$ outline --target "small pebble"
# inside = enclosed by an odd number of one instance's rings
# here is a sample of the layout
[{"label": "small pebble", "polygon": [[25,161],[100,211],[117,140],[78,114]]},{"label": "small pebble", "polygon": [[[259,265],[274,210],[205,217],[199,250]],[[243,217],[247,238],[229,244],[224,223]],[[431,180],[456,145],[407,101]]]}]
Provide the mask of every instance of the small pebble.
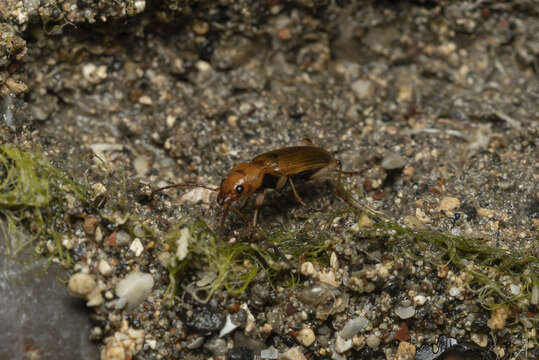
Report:
[{"label": "small pebble", "polygon": [[228,313],[227,315],[225,323],[225,324],[220,331],[219,336],[219,337],[223,337],[235,330],[238,326],[233,321],[232,323],[231,317]]},{"label": "small pebble", "polygon": [[192,337],[188,339],[187,343],[186,348],[192,350],[200,348],[204,343],[205,339],[203,336],[199,336],[195,337]]},{"label": "small pebble", "polygon": [[144,95],[139,97],[138,102],[143,105],[149,106],[153,105],[153,101],[151,97],[147,95]]},{"label": "small pebble", "polygon": [[395,332],[394,338],[400,341],[407,341],[410,339],[408,326],[407,325],[404,321],[400,326],[396,333]]},{"label": "small pebble", "polygon": [[116,232],[115,239],[116,245],[121,246],[130,244],[130,235],[126,232],[122,230]]},{"label": "small pebble", "polygon": [[215,332],[221,329],[223,326],[224,319],[222,317],[220,313],[211,310],[206,308],[197,308],[190,316],[185,319],[184,324],[191,330],[197,333],[202,333],[202,334]]},{"label": "small pebble", "polygon": [[96,228],[99,223],[99,221],[97,218],[90,216],[88,216],[84,221],[82,226],[84,231],[87,235],[93,235],[95,232]]},{"label": "small pebble", "polygon": [[285,352],[279,357],[279,360],[306,360],[306,358],[303,353],[299,347],[294,347],[289,349]]},{"label": "small pebble", "polygon": [[81,273],[77,273],[72,275],[68,283],[68,289],[71,295],[77,297],[82,298],[86,298],[88,294],[92,292],[96,287],[96,282],[93,277],[89,274]]},{"label": "small pebble", "polygon": [[471,340],[479,346],[482,347],[486,347],[488,344],[488,335],[486,334],[482,334],[472,333],[471,336]]},{"label": "small pebble", "polygon": [[488,327],[493,330],[501,330],[505,328],[505,326],[506,320],[509,315],[508,309],[505,307],[501,307],[492,311],[491,316],[487,323]]},{"label": "small pebble", "polygon": [[277,349],[272,346],[269,347],[269,348],[262,350],[261,349],[260,355],[262,359],[276,359],[279,357],[279,353]]},{"label": "small pebble", "polygon": [[372,97],[374,90],[374,86],[372,82],[370,80],[358,79],[351,84],[351,88],[353,92],[354,92],[358,99],[367,99]]},{"label": "small pebble", "polygon": [[416,349],[414,345],[404,341],[400,342],[396,353],[393,359],[394,360],[413,360],[415,357],[416,353]]},{"label": "small pebble", "polygon": [[380,338],[374,334],[372,334],[368,336],[366,340],[367,346],[374,349],[378,348],[381,342]]},{"label": "small pebble", "polygon": [[366,327],[368,323],[368,319],[363,316],[360,316],[355,318],[351,319],[346,323],[341,332],[341,336],[345,339],[348,339],[352,337],[362,330]]},{"label": "small pebble", "polygon": [[133,358],[135,354],[139,352],[144,343],[145,333],[142,329],[137,330],[128,327],[127,321],[122,321],[122,328],[111,336],[107,337],[104,341],[105,345],[101,352],[101,360],[120,360]]},{"label": "small pebble", "polygon": [[413,298],[413,300],[414,304],[419,305],[424,305],[427,300],[427,298],[423,295],[418,295]]},{"label": "small pebble", "polygon": [[399,306],[395,308],[395,312],[399,318],[403,319],[407,319],[413,317],[415,314],[415,308],[412,306]]},{"label": "small pebble", "polygon": [[313,344],[315,340],[315,336],[314,331],[310,328],[302,328],[298,333],[296,337],[296,338],[303,346],[308,347]]},{"label": "small pebble", "polygon": [[459,207],[460,205],[460,200],[456,198],[452,197],[443,197],[440,203],[440,210],[447,211],[451,211]]},{"label": "small pebble", "polygon": [[114,270],[114,269],[107,261],[107,260],[102,259],[103,260],[100,260],[98,266],[97,264],[97,268],[101,274],[102,275],[107,276],[111,274]]},{"label": "small pebble", "polygon": [[224,339],[216,338],[211,338],[204,344],[204,348],[205,348],[211,352],[214,356],[214,357],[218,357],[227,353],[227,344],[225,340]]},{"label": "small pebble", "polygon": [[391,170],[403,168],[405,164],[406,163],[404,158],[398,154],[394,153],[387,153],[381,163],[382,167],[387,170]]},{"label": "small pebble", "polygon": [[129,248],[137,257],[140,256],[144,249],[144,247],[140,240],[141,239],[136,238],[131,244]]},{"label": "small pebble", "polygon": [[341,354],[347,351],[353,347],[352,339],[345,339],[340,335],[342,334],[337,334],[337,336],[335,342],[335,351],[340,354]]},{"label": "small pebble", "polygon": [[460,295],[461,293],[459,289],[460,288],[455,287],[451,287],[449,291],[449,295],[452,297],[456,297]]}]

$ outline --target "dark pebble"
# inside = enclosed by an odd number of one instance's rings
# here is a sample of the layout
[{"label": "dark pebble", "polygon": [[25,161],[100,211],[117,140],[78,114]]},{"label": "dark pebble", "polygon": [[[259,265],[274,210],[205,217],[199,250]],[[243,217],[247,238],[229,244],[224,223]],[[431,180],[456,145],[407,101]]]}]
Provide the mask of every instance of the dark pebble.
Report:
[{"label": "dark pebble", "polygon": [[254,353],[251,349],[244,347],[236,347],[229,350],[227,355],[227,359],[230,360],[253,360],[254,358]]},{"label": "dark pebble", "polygon": [[207,309],[197,309],[191,316],[186,318],[184,322],[187,327],[192,330],[198,333],[209,333],[217,331],[222,328],[224,321],[223,317],[219,314],[211,311]]},{"label": "dark pebble", "polygon": [[441,360],[496,360],[496,355],[492,352],[488,350],[480,348],[474,345],[455,345],[443,352],[438,359]]}]

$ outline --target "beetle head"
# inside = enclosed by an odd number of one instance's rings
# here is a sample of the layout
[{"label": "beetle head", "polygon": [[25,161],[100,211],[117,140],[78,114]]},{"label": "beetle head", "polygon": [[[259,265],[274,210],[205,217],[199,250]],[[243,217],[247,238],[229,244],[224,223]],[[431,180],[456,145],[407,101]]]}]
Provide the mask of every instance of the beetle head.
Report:
[{"label": "beetle head", "polygon": [[251,163],[240,163],[233,168],[225,179],[222,181],[217,198],[217,202],[221,205],[228,205],[240,199],[248,196],[255,192],[262,185],[263,173],[263,169]]}]

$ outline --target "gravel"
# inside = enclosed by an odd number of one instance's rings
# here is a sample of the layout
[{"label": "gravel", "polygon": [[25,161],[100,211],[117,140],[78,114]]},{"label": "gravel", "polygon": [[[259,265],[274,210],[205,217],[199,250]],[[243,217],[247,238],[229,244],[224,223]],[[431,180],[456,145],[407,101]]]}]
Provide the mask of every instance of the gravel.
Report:
[{"label": "gravel", "polygon": [[[40,149],[68,178],[89,186],[86,202],[69,193],[61,202],[38,210],[62,231],[43,231],[35,246],[39,252],[68,268],[70,277],[83,276],[87,280],[67,285],[72,293],[87,300],[96,324],[94,334],[107,359],[116,351],[123,356],[177,358],[223,356],[225,342],[229,358],[313,358],[411,358],[414,350],[425,359],[454,351],[515,359],[537,355],[537,346],[528,342],[530,328],[522,318],[537,306],[539,290],[528,281],[536,275],[536,266],[527,267],[525,277],[520,263],[503,276],[485,271],[482,262],[504,267],[504,256],[491,263],[463,247],[488,246],[510,253],[537,254],[538,200],[536,167],[539,81],[537,77],[538,11],[529,1],[497,2],[410,2],[278,1],[162,2],[157,8],[144,1],[103,1],[98,5],[68,6],[64,3],[31,1],[0,4],[0,30],[0,110],[6,126],[0,134],[2,141],[30,151]],[[288,186],[279,193],[268,191],[252,238],[241,214],[230,211],[218,242],[202,229],[218,230],[221,215],[212,190],[172,189],[151,197],[152,189],[174,183],[219,184],[233,165],[266,151],[299,144],[306,137],[336,156],[346,171],[360,170],[360,176],[343,176],[343,187],[358,201],[375,212],[351,214],[330,183],[298,184],[299,195],[318,213],[297,205]],[[132,291],[113,291],[133,274],[144,274]],[[435,233],[477,239],[472,244],[431,237]],[[412,246],[413,233],[403,231],[397,223],[423,233],[422,246]],[[498,289],[510,298],[522,291],[525,296],[499,307]],[[232,273],[252,280],[244,290],[228,278]],[[474,351],[466,343],[484,344],[487,333],[494,344]],[[380,213],[396,222],[384,233]],[[250,218],[255,207],[249,201],[240,212]],[[37,224],[27,221],[25,231],[32,234]],[[246,272],[254,263],[262,267],[257,274]],[[400,335],[408,343],[392,341],[405,322]],[[225,272],[221,266],[226,259],[232,260]],[[236,245],[236,253],[222,251]],[[483,282],[473,278],[479,272]]]}]

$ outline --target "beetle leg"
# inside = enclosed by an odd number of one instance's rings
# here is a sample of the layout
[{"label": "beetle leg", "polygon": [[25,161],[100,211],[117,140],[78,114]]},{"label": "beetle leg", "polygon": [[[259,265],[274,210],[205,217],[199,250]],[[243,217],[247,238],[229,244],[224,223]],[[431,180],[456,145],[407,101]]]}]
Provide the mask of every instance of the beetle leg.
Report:
[{"label": "beetle leg", "polygon": [[258,212],[259,212],[259,208],[262,204],[264,199],[264,192],[262,192],[256,196],[255,203],[255,208],[252,225],[252,228],[250,232],[250,237],[253,235],[256,228]]},{"label": "beetle leg", "polygon": [[262,193],[258,194],[255,200],[255,206],[256,204],[253,220],[253,229],[256,228],[257,218],[259,210],[259,208],[262,204],[264,200],[264,192],[260,192]]},{"label": "beetle leg", "polygon": [[290,184],[293,191],[294,197],[298,203],[305,207],[310,208],[301,198],[297,192],[294,184],[291,177],[288,177],[288,180]]},{"label": "beetle leg", "polygon": [[286,176],[280,176],[278,180],[275,189],[278,191],[280,191],[284,186],[289,178]]},{"label": "beetle leg", "polygon": [[342,167],[342,166],[341,162],[337,160],[337,172],[338,170],[337,184],[341,184]]},{"label": "beetle leg", "polygon": [[226,205],[223,210],[223,214],[220,223],[219,231],[222,236],[224,233],[224,227],[225,221],[229,211],[230,205]]}]

